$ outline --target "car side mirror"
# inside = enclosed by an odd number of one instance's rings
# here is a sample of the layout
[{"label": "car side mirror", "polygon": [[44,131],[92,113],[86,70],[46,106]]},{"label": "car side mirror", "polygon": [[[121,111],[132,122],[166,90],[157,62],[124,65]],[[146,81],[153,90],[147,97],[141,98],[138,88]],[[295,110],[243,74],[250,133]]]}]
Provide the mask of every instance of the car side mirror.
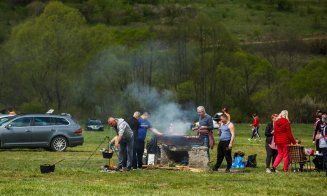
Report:
[{"label": "car side mirror", "polygon": [[13,126],[10,124],[4,127],[7,129],[9,129]]}]

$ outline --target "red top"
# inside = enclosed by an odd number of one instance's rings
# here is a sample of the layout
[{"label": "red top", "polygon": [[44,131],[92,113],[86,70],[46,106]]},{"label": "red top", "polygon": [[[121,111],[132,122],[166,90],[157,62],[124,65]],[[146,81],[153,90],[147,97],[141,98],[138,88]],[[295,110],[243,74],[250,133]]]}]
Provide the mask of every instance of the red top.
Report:
[{"label": "red top", "polygon": [[259,117],[255,117],[253,120],[253,123],[250,125],[254,127],[259,127],[260,123],[260,121]]},{"label": "red top", "polygon": [[292,144],[290,143],[296,144],[296,142],[292,134],[290,125],[289,121],[285,118],[279,118],[278,120],[274,122],[274,139],[276,144]]}]

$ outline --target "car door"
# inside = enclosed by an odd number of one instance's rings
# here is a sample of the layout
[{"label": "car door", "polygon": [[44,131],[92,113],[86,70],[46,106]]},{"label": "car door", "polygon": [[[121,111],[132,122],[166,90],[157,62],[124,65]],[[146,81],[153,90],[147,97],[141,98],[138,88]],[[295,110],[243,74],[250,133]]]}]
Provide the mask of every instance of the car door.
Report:
[{"label": "car door", "polygon": [[2,135],[2,141],[4,146],[12,147],[29,146],[31,145],[31,127],[32,117],[22,117],[14,120],[7,125],[3,134]]},{"label": "car door", "polygon": [[49,144],[51,136],[53,135],[56,130],[55,130],[53,125],[52,124],[51,117],[34,117],[34,120],[32,124],[33,130],[32,128],[32,133],[31,142],[34,144],[40,145],[41,146],[45,146]]}]

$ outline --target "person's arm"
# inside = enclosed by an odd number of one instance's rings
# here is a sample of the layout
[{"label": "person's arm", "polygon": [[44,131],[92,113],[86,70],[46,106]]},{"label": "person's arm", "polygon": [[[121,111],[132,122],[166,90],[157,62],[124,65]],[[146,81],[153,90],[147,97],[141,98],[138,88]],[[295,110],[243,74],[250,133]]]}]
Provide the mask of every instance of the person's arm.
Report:
[{"label": "person's arm", "polygon": [[320,130],[321,125],[320,121],[318,121],[315,127],[313,134],[313,142],[315,142],[317,133],[321,131]]},{"label": "person's arm", "polygon": [[208,121],[208,127],[207,127],[209,131],[212,131],[214,129],[213,120],[211,117],[207,119]]},{"label": "person's arm", "polygon": [[122,135],[118,135],[115,140],[115,147],[118,148],[119,146],[119,144],[122,138]]},{"label": "person's arm", "polygon": [[234,140],[236,135],[235,134],[235,129],[233,124],[231,123],[230,123],[229,127],[232,137],[231,135],[231,139],[228,147],[230,149],[232,149],[233,143]]},{"label": "person's arm", "polygon": [[118,148],[119,146],[120,141],[122,140],[122,136],[123,136],[125,129],[126,131],[127,123],[123,123],[121,124],[116,128],[118,129],[118,133],[117,137],[115,141],[115,147]]},{"label": "person's arm", "polygon": [[150,131],[156,135],[162,135],[161,131],[160,133],[156,128],[149,128]]}]

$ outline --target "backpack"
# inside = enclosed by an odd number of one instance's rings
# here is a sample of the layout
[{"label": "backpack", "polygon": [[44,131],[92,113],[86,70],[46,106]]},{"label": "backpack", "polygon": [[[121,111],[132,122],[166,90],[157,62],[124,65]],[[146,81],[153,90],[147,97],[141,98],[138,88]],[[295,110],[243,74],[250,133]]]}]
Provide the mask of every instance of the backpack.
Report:
[{"label": "backpack", "polygon": [[257,165],[256,156],[258,155],[256,154],[252,155],[249,155],[248,158],[247,162],[246,167],[250,167],[255,168]]}]

